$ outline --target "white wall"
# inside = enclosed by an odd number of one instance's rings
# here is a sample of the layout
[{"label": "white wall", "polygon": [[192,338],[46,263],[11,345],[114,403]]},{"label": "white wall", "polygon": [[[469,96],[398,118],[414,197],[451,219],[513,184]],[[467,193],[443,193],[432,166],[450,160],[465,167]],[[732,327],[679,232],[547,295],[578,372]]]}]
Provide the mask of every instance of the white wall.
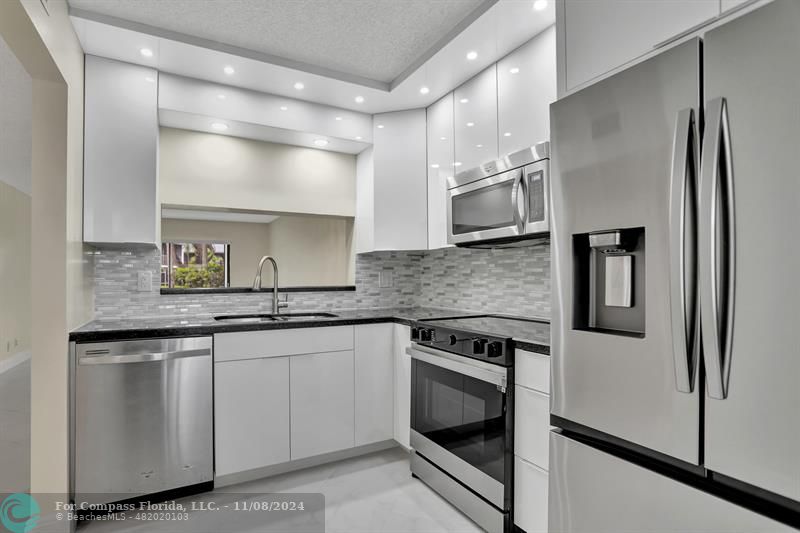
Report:
[{"label": "white wall", "polygon": [[277,212],[353,216],[355,212],[355,192],[356,158],[352,155],[213,134],[161,127],[159,165],[161,202],[165,204],[246,209]]}]

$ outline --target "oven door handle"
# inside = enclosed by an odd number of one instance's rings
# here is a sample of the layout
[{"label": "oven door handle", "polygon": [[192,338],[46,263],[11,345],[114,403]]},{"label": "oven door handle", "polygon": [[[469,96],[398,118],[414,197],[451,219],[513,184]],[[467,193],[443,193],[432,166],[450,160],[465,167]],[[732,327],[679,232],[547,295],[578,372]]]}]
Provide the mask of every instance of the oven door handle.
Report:
[{"label": "oven door handle", "polygon": [[414,359],[486,382],[496,385],[501,392],[505,393],[507,388],[507,373],[505,368],[478,361],[463,362],[466,357],[455,355],[418,345],[406,348],[406,353]]}]

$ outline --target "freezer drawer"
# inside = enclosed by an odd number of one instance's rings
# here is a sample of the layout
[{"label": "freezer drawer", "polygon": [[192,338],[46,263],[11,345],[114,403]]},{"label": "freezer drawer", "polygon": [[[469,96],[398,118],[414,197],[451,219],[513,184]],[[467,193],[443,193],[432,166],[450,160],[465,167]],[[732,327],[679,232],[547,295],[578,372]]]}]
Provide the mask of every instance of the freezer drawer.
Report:
[{"label": "freezer drawer", "polygon": [[76,349],[74,414],[75,434],[75,492],[77,501],[96,503],[116,501],[212,481],[213,477],[212,344],[211,337],[163,339],[102,343],[79,344]]},{"label": "freezer drawer", "polygon": [[549,533],[613,533],[626,532],[649,533],[775,533],[794,530],[789,527],[692,487],[595,449],[554,432],[551,436],[549,483]]}]

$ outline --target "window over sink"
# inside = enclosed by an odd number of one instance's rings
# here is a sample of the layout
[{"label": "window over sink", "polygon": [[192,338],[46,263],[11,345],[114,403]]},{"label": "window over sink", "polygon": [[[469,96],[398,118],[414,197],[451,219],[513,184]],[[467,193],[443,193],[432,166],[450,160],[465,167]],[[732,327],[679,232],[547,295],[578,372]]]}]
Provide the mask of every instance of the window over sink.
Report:
[{"label": "window over sink", "polygon": [[221,288],[230,286],[230,244],[221,242],[162,242],[161,283],[162,288]]}]

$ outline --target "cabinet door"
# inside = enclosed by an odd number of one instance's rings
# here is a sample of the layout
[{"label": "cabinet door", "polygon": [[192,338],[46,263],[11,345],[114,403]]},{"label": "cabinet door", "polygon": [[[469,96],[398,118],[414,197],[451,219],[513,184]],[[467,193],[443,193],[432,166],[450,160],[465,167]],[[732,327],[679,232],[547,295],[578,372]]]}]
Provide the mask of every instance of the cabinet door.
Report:
[{"label": "cabinet door", "polygon": [[154,69],[93,56],[85,55],[84,161],[84,241],[94,243],[115,243],[160,245],[160,208],[158,204],[157,155],[158,151],[157,82],[158,72]]},{"label": "cabinet door", "polygon": [[518,457],[514,457],[514,523],[527,533],[548,533],[548,472]]},{"label": "cabinet door", "polygon": [[355,326],[355,446],[392,439],[393,435],[393,376],[394,372],[393,339],[393,324],[373,324]]},{"label": "cabinet door", "polygon": [[520,386],[515,386],[515,425],[514,446],[515,454],[529,462],[536,465],[544,470],[548,470],[548,443],[550,426],[549,421],[549,396]]},{"label": "cabinet door", "polygon": [[655,45],[714,17],[719,14],[719,0],[652,0],[648,1],[608,0],[601,2],[582,0],[564,0],[566,89],[570,90],[653,50]]},{"label": "cabinet door", "polygon": [[447,178],[453,175],[454,151],[453,93],[450,93],[426,109],[427,113],[428,209],[428,249],[437,249],[447,246],[447,212],[446,207]]},{"label": "cabinet door", "polygon": [[271,358],[214,363],[215,378],[214,389],[216,475],[219,476],[254,469],[290,460],[289,436],[289,360],[285,358]]},{"label": "cabinet door", "polygon": [[497,118],[497,86],[496,65],[492,65],[454,91],[455,147],[455,171],[458,172],[476,167],[485,162],[497,159],[498,155]]},{"label": "cabinet door", "polygon": [[290,357],[291,437],[291,460],[298,459],[354,447],[354,351],[347,351],[299,355]]},{"label": "cabinet door", "polygon": [[534,145],[540,142],[549,140],[549,104],[556,100],[556,68],[555,27],[553,26],[542,33],[498,62],[497,66],[499,155],[503,156]]},{"label": "cabinet door", "polygon": [[427,248],[427,216],[426,129],[425,108],[374,115],[374,133],[373,160],[374,166],[373,185],[374,203],[373,214],[374,220],[373,245],[375,250],[419,250]]},{"label": "cabinet door", "polygon": [[410,345],[410,330],[409,326],[397,324],[394,327],[394,376],[395,380],[394,387],[394,411],[394,437],[397,442],[406,448],[410,448],[411,377],[411,358],[405,351]]}]

